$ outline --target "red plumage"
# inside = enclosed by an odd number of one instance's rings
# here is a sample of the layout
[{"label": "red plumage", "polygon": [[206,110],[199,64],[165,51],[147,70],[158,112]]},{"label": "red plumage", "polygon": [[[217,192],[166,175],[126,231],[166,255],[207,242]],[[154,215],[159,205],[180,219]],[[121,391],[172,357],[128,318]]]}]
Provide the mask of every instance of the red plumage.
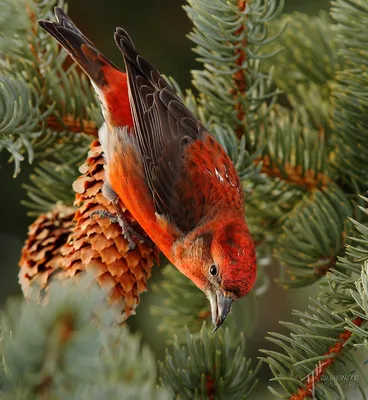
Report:
[{"label": "red plumage", "polygon": [[108,65],[101,68],[107,83],[102,89],[104,98],[108,108],[108,114],[110,117],[110,124],[113,126],[126,126],[133,127],[133,121],[129,103],[127,78],[126,74]]}]

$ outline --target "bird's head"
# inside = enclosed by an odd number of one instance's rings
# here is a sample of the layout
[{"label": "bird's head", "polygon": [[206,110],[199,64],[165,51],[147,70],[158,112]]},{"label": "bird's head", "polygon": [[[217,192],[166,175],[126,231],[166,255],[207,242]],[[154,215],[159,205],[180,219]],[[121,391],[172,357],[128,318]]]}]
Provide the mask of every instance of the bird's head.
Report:
[{"label": "bird's head", "polygon": [[214,331],[218,329],[224,321],[230,310],[233,301],[247,294],[253,286],[256,278],[256,259],[254,245],[245,221],[236,219],[228,221],[220,226],[207,226],[191,233],[182,244],[180,254],[178,258],[177,267],[197,285],[206,295],[210,299],[212,319],[215,326]]}]

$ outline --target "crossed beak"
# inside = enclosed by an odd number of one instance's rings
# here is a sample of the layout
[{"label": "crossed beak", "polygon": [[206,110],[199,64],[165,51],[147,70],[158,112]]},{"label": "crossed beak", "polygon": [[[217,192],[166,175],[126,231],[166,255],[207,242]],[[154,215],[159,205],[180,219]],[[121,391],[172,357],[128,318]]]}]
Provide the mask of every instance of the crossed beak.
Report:
[{"label": "crossed beak", "polygon": [[212,320],[215,326],[212,332],[214,333],[222,324],[225,320],[227,316],[230,311],[233,300],[232,298],[225,296],[219,291],[210,291],[210,289],[207,293],[207,297],[208,297],[210,301],[211,307]]}]

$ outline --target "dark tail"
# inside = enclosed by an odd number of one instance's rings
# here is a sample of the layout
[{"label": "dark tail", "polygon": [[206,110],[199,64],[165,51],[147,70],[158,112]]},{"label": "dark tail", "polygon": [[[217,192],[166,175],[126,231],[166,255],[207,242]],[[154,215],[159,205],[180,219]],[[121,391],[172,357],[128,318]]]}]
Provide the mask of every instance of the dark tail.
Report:
[{"label": "dark tail", "polygon": [[103,56],[94,45],[76,26],[64,11],[60,7],[55,7],[55,14],[58,22],[53,22],[45,20],[39,20],[38,23],[41,27],[55,38],[68,52],[75,61],[98,87],[102,87],[107,83],[102,68],[107,65],[119,70],[119,69]]}]

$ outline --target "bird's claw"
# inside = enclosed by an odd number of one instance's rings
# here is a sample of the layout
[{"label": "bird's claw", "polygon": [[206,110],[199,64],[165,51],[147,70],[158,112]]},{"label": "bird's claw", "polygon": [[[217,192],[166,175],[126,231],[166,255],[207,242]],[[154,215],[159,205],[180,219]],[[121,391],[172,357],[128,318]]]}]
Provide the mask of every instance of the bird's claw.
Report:
[{"label": "bird's claw", "polygon": [[129,250],[133,250],[136,246],[136,243],[131,236],[135,236],[140,242],[145,244],[153,248],[153,242],[135,231],[130,225],[126,219],[123,213],[118,210],[116,215],[106,210],[96,210],[91,213],[91,217],[97,215],[101,218],[109,218],[112,223],[118,223],[122,230],[123,237],[128,241]]},{"label": "bird's claw", "polygon": [[117,223],[118,221],[118,219],[116,215],[106,210],[95,210],[90,214],[90,218],[92,218],[97,215],[101,218],[107,218],[113,223]]},{"label": "bird's claw", "polygon": [[149,239],[140,234],[133,229],[127,222],[127,229],[130,235],[135,236],[141,244],[142,243],[143,243],[150,247],[154,247],[154,243]]},{"label": "bird's claw", "polygon": [[107,218],[113,223],[118,223],[122,230],[123,237],[128,241],[128,246],[130,251],[131,250],[135,249],[136,245],[136,244],[132,238],[131,234],[135,234],[134,230],[132,229],[128,223],[125,218],[120,215],[111,213],[111,212],[104,210],[96,210],[91,213],[91,218],[97,215],[101,218]]}]

